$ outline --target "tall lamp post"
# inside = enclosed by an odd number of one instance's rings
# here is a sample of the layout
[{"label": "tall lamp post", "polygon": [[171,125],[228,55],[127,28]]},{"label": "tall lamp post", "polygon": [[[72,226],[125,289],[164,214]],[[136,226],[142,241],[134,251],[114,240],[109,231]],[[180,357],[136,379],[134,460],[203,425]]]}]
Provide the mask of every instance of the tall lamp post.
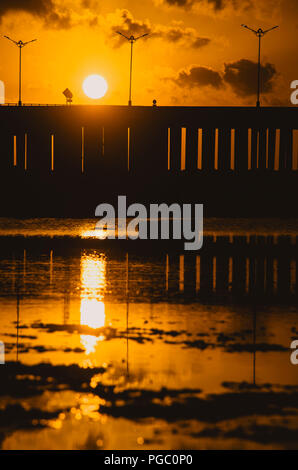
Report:
[{"label": "tall lamp post", "polygon": [[133,46],[136,41],[144,37],[149,35],[149,33],[144,34],[136,38],[132,35],[129,37],[126,36],[122,33],[118,31],[116,33],[120,35],[130,42],[131,46],[130,65],[130,76],[129,91],[129,95],[128,106],[132,106],[132,81],[133,63]]},{"label": "tall lamp post", "polygon": [[3,36],[7,39],[14,43],[19,49],[19,95],[18,106],[22,106],[22,49],[27,45],[33,42],[37,41],[37,39],[31,40],[27,42],[19,41],[18,42],[14,40],[7,36]]},{"label": "tall lamp post", "polygon": [[255,30],[251,28],[244,24],[240,25],[249,30],[255,34],[258,38],[258,72],[257,95],[257,99],[256,106],[260,108],[260,95],[261,91],[260,87],[261,75],[261,38],[267,33],[279,27],[280,26],[275,26],[265,31],[260,28],[257,30]]}]

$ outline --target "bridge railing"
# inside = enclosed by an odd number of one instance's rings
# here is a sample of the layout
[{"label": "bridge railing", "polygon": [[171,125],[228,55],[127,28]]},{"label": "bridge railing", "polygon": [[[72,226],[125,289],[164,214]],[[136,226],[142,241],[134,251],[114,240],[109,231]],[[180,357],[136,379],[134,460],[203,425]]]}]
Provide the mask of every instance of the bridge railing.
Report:
[{"label": "bridge railing", "polygon": [[162,174],[186,172],[193,174],[218,172],[223,173],[268,172],[276,171],[289,172],[298,170],[298,111],[293,108],[266,108],[259,110],[252,108],[148,108],[63,106],[0,107],[0,144],[1,152],[0,167],[3,172],[17,169],[30,173],[70,172],[77,174],[90,174],[108,172],[139,174],[155,173]]}]

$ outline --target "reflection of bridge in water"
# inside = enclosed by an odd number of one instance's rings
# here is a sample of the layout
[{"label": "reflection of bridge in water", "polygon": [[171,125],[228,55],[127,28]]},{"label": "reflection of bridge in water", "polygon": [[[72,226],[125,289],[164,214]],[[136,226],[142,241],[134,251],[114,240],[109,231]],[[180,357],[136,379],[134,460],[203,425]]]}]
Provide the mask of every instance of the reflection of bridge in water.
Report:
[{"label": "reflection of bridge in water", "polygon": [[[23,249],[14,249],[14,255],[10,260],[12,267],[10,293],[15,295],[16,289],[24,296],[47,296],[50,292],[63,295],[64,301],[64,315],[67,319],[67,311],[71,296],[76,296],[82,281],[81,268],[84,264],[84,259],[101,260],[104,253],[106,267],[105,282],[108,287],[101,290],[105,298],[125,302],[127,298],[127,277],[129,273],[129,302],[147,301],[156,302],[167,300],[184,301],[201,301],[213,303],[245,302],[250,298],[274,303],[278,300],[289,304],[297,294],[297,236],[260,235],[238,236],[205,236],[203,249],[197,252],[171,251],[150,250],[150,241],[123,243],[119,250],[119,241],[111,241],[108,249],[105,241],[93,240],[83,241],[88,245],[83,249],[71,245],[73,240],[61,241],[55,244],[55,240],[44,240],[37,247],[36,242],[23,239]],[[7,253],[12,249],[11,240],[9,249],[2,243],[2,258],[7,259]],[[2,291],[7,290],[7,278],[1,277],[0,284]],[[142,255],[146,245],[146,256]]]},{"label": "reflection of bridge in water", "polygon": [[[149,253],[143,254],[145,245],[134,242],[128,245],[124,242],[120,249],[117,241],[113,241],[114,250],[105,246],[107,241],[93,240],[81,240],[78,247],[73,239],[3,239],[0,248],[0,263],[7,268],[0,271],[0,287],[2,292],[16,300],[16,361],[20,360],[19,347],[19,333],[26,318],[22,308],[30,298],[42,300],[53,299],[56,310],[61,305],[64,325],[69,325],[72,299],[78,299],[79,325],[97,329],[106,326],[105,307],[106,302],[119,302],[126,305],[126,374],[128,378],[133,360],[129,353],[130,332],[134,325],[130,317],[130,304],[141,302],[152,304],[156,302],[217,304],[228,306],[239,302],[245,306],[245,312],[251,319],[251,333],[246,341],[251,344],[252,364],[252,383],[256,385],[256,367],[258,347],[262,314],[259,310],[261,305],[297,304],[297,236],[264,235],[228,236],[205,236],[203,249],[196,253],[187,253],[177,250],[162,252],[150,248],[150,241],[146,242]],[[105,337],[88,331],[81,334],[81,342],[87,354],[95,351],[96,345]],[[49,323],[51,323],[51,312],[49,312]]]}]

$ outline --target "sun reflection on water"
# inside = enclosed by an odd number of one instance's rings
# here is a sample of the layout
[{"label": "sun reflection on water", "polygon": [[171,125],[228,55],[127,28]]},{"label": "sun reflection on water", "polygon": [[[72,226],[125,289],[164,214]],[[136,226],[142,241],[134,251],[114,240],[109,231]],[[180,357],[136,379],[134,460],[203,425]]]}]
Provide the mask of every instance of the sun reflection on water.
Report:
[{"label": "sun reflection on water", "polygon": [[81,238],[95,238],[103,240],[106,239],[109,234],[110,233],[106,230],[102,229],[94,229],[90,230],[85,230],[82,232],[81,233]]},{"label": "sun reflection on water", "polygon": [[[104,293],[106,285],[106,260],[104,255],[96,252],[87,253],[83,252],[81,259],[81,277],[80,281],[81,289],[80,318],[80,323],[94,329],[101,328],[105,326],[105,314]],[[84,347],[87,355],[95,351],[96,346],[98,342],[103,340],[105,336],[81,335],[81,343]]]}]

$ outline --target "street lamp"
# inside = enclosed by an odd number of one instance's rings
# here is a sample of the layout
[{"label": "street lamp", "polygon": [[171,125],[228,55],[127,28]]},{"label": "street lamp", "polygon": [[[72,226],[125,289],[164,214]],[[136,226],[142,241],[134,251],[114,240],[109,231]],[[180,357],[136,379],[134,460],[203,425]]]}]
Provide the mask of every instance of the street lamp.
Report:
[{"label": "street lamp", "polygon": [[260,108],[260,90],[261,60],[261,38],[267,33],[279,27],[280,26],[275,26],[269,29],[264,31],[260,28],[257,30],[255,30],[251,28],[246,25],[242,24],[241,26],[249,30],[255,34],[258,38],[258,74],[257,95],[257,101],[256,106]]},{"label": "street lamp", "polygon": [[19,98],[18,105],[21,106],[22,106],[22,48],[29,44],[30,43],[37,41],[37,39],[31,40],[25,43],[20,40],[18,42],[14,40],[7,36],[5,36],[3,37],[14,43],[19,49]]},{"label": "street lamp", "polygon": [[118,31],[116,31],[116,33],[122,36],[127,40],[130,42],[131,46],[130,66],[130,78],[129,93],[129,97],[128,106],[131,106],[132,104],[132,74],[133,56],[133,46],[136,41],[144,37],[149,35],[149,33],[144,34],[136,38],[132,35],[129,37],[126,36],[122,33]]}]

